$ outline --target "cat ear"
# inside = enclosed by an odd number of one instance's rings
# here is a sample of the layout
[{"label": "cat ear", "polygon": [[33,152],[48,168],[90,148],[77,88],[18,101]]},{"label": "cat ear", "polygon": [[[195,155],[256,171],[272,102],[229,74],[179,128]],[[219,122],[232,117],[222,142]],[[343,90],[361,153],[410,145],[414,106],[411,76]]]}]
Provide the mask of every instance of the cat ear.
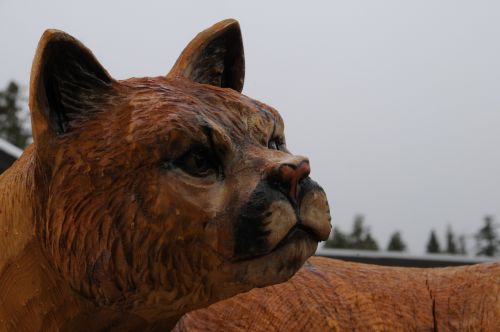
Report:
[{"label": "cat ear", "polygon": [[87,47],[71,36],[61,31],[55,30],[46,30],[40,39],[32,67],[30,85],[30,107],[32,118],[32,126],[34,141],[38,141],[40,136],[48,132],[56,134],[64,133],[71,129],[74,123],[87,117],[94,112],[99,110],[111,91],[113,80]]},{"label": "cat ear", "polygon": [[168,78],[183,77],[199,83],[208,84],[220,87],[229,88],[241,92],[243,88],[245,68],[244,59],[244,53],[241,33],[239,23],[233,19],[228,19],[222,21],[203,31],[196,36],[186,47],[167,76]]}]

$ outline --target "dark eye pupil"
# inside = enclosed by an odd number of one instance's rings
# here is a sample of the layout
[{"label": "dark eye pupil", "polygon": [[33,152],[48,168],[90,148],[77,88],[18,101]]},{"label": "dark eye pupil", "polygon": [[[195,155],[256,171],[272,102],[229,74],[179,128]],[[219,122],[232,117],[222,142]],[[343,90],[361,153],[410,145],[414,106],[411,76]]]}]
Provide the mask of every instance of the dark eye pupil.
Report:
[{"label": "dark eye pupil", "polygon": [[269,149],[278,150],[279,150],[279,147],[277,142],[276,139],[274,139],[270,141],[268,145]]},{"label": "dark eye pupil", "polygon": [[193,157],[194,162],[195,166],[197,169],[202,171],[207,169],[208,168],[208,164],[206,160],[202,156],[198,154],[194,154]]},{"label": "dark eye pupil", "polygon": [[209,176],[213,174],[218,175],[219,170],[216,161],[212,155],[211,151],[195,149],[188,152],[183,156],[173,163],[178,167],[187,173],[193,176],[200,177],[204,177]]}]

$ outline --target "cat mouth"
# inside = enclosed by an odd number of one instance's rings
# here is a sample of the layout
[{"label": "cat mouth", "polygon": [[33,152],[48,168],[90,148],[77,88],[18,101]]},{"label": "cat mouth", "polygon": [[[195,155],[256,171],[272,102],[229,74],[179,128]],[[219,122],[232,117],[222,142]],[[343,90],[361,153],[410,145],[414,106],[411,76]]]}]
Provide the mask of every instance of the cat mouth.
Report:
[{"label": "cat mouth", "polygon": [[258,186],[250,198],[248,203],[242,207],[234,227],[234,242],[233,261],[243,261],[268,255],[278,250],[285,251],[289,249],[301,251],[302,246],[305,242],[313,244],[326,240],[331,232],[330,213],[328,203],[323,190],[313,180],[308,180],[304,184],[299,202],[294,204],[285,198],[281,192],[269,189],[266,182]]},{"label": "cat mouth", "polygon": [[313,229],[299,222],[297,222],[288,232],[271,250],[253,255],[251,255],[244,257],[240,257],[233,262],[237,262],[253,260],[269,255],[273,253],[281,250],[285,247],[289,245],[293,245],[294,242],[305,241],[313,243],[317,243],[321,241],[316,234]]},{"label": "cat mouth", "polygon": [[311,238],[311,240],[316,241],[314,242],[318,242],[322,241],[318,237],[313,229],[299,222],[294,225],[285,236],[271,251],[272,252],[279,249],[285,245],[286,244],[293,241],[299,234],[303,236],[305,235]]}]

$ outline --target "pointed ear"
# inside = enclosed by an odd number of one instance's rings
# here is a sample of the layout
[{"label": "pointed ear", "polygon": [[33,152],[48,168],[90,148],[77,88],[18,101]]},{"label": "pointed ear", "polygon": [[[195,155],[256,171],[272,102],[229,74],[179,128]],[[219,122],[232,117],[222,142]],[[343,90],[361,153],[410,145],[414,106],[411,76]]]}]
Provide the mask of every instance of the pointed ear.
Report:
[{"label": "pointed ear", "polygon": [[240,28],[238,22],[232,19],[227,19],[216,24],[198,34],[186,47],[167,76],[168,78],[183,77],[199,83],[208,84],[220,87],[229,88],[241,92],[243,88],[245,67],[244,62],[244,55],[242,39]]},{"label": "pointed ear", "polygon": [[47,30],[40,39],[32,67],[30,85],[30,107],[32,118],[32,126],[34,141],[38,141],[40,136],[46,133],[59,134],[69,131],[74,123],[89,116],[93,112],[98,111],[111,92],[113,80],[88,49],[81,43],[70,35],[58,30]]}]

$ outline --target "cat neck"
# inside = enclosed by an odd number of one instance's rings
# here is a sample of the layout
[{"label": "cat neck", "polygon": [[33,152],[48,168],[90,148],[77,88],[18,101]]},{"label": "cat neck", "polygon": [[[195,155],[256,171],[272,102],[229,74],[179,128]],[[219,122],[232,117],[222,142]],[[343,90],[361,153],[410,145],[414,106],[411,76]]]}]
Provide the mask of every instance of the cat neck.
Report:
[{"label": "cat neck", "polygon": [[34,238],[35,234],[33,224],[33,210],[34,186],[34,178],[33,174],[34,164],[34,149],[30,145],[19,159],[7,170],[0,177],[0,272],[4,269],[5,265],[17,257]]},{"label": "cat neck", "polygon": [[136,315],[107,308],[98,307],[91,301],[81,296],[72,289],[53,268],[43,251],[35,230],[34,213],[37,202],[35,193],[36,183],[35,179],[36,153],[34,148],[31,146],[26,149],[21,158],[0,176],[0,330],[27,330],[96,331],[100,330],[119,331],[151,331],[160,330],[165,331],[173,328],[180,317],[174,317],[170,319],[156,322],[149,322]]},{"label": "cat neck", "polygon": [[[25,151],[19,160],[0,176],[0,306],[0,330],[40,330],[48,324],[62,316],[60,311],[66,311],[82,306],[58,278],[43,253],[35,232],[34,221],[35,192],[36,184],[34,175],[36,164],[36,155],[34,147],[30,146]],[[64,304],[63,310],[59,309]]]}]

